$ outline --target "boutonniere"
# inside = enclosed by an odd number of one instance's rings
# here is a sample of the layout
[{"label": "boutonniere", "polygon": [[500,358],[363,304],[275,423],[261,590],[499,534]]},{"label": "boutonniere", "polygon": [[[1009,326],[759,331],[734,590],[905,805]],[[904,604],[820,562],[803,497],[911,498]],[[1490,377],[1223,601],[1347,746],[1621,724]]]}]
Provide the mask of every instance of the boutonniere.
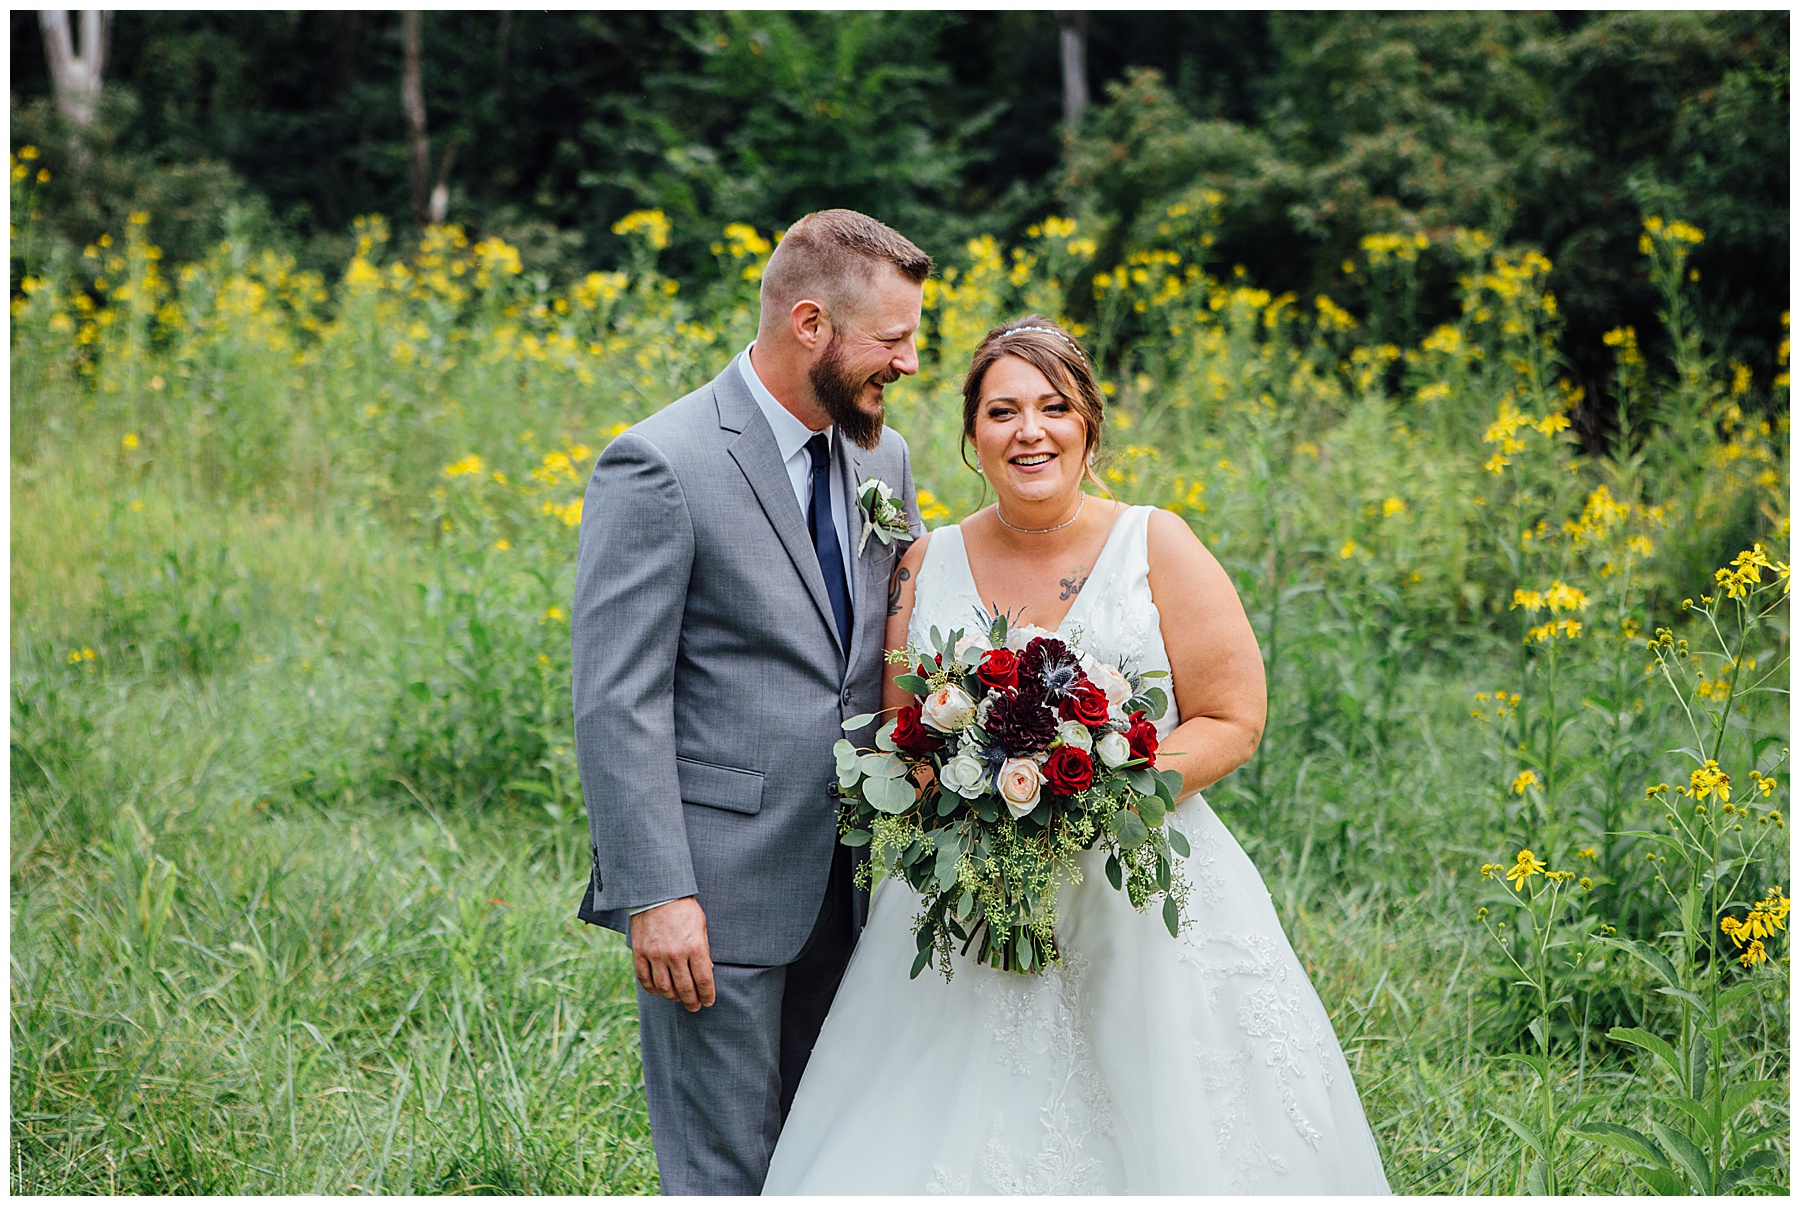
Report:
[{"label": "boutonniere", "polygon": [[857,507],[864,521],[856,555],[861,556],[872,534],[886,546],[896,537],[910,536],[911,530],[901,505],[891,487],[878,479],[870,478],[860,481],[857,492]]}]

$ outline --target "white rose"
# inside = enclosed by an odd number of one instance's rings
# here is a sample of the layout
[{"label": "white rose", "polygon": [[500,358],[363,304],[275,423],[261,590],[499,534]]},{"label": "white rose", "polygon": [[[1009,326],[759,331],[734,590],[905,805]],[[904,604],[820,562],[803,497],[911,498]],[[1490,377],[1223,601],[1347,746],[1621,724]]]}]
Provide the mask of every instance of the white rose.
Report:
[{"label": "white rose", "polygon": [[921,705],[921,717],[924,723],[941,732],[950,733],[967,726],[974,717],[975,702],[960,688],[953,685],[946,685],[928,695]]},{"label": "white rose", "polygon": [[1091,752],[1093,748],[1093,739],[1087,727],[1078,721],[1071,720],[1062,722],[1057,728],[1056,737],[1064,743],[1086,752]]},{"label": "white rose", "polygon": [[955,653],[958,660],[970,664],[979,658],[965,660],[967,655],[972,651],[978,655],[990,649],[990,645],[985,632],[979,632],[971,635],[966,635],[959,639],[955,647]]},{"label": "white rose", "polygon": [[997,781],[1000,796],[1008,811],[1016,820],[1032,812],[1039,803],[1044,777],[1037,763],[1029,758],[1010,758],[1002,764]]},{"label": "white rose", "polygon": [[1035,638],[1055,638],[1054,633],[1036,625],[1030,624],[1022,624],[1008,629],[1005,645],[1014,652],[1020,652]]},{"label": "white rose", "polygon": [[1109,731],[1097,743],[1096,750],[1102,762],[1109,768],[1115,768],[1132,759],[1132,753],[1129,743],[1123,734],[1115,731]]},{"label": "white rose", "polygon": [[970,753],[963,752],[950,759],[944,764],[940,773],[940,780],[946,788],[965,798],[972,799],[982,794],[988,786],[983,760]]},{"label": "white rose", "polygon": [[1119,709],[1131,698],[1132,692],[1128,681],[1118,669],[1087,654],[1083,654],[1081,661],[1082,668],[1092,683],[1103,691],[1111,708]]}]

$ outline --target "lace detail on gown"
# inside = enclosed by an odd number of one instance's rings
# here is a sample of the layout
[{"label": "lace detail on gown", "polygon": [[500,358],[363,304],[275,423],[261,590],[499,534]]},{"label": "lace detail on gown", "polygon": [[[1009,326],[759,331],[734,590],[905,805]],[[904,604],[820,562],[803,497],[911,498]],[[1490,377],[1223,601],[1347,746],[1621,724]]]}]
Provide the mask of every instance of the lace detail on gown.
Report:
[{"label": "lace detail on gown", "polygon": [[1031,1076],[1040,1062],[1046,1067],[1049,1092],[1039,1112],[1043,1130],[1041,1144],[1033,1155],[1022,1159],[1001,1139],[1006,1120],[996,1116],[982,1157],[981,1176],[986,1186],[1000,1193],[1073,1195],[1100,1192],[1101,1161],[1082,1152],[1088,1135],[1109,1135],[1113,1123],[1105,1087],[1094,1061],[1081,1006],[1081,987],[1088,960],[1074,953],[1030,983],[1010,983],[998,978],[985,978],[976,990],[988,1013],[988,1026],[1009,1068],[1019,1076]]},{"label": "lace detail on gown", "polygon": [[[1193,850],[1181,869],[1195,888],[1180,938],[1171,938],[1155,911],[1139,915],[1107,882],[1091,852],[1082,854],[1083,879],[1061,895],[1058,937],[1064,960],[1039,977],[996,971],[961,955],[950,984],[932,975],[909,979],[917,898],[903,882],[884,882],[873,895],[869,919],[814,1052],[773,1158],[765,1192],[913,1194],[1386,1193],[1380,1158],[1326,1012],[1282,931],[1265,885],[1238,843],[1197,792],[1180,800],[1172,816]],[[1120,514],[1085,586],[1057,631],[1096,657],[1136,672],[1169,669],[1159,613],[1148,586],[1147,507]],[[972,628],[980,602],[958,526],[934,531],[918,574],[910,636]],[[1157,729],[1164,738],[1179,723],[1173,705]]]}]

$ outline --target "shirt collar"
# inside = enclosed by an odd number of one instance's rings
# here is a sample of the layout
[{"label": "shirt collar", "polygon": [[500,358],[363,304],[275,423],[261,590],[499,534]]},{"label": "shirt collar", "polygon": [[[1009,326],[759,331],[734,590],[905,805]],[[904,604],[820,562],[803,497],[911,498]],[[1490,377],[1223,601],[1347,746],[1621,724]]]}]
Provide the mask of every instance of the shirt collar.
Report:
[{"label": "shirt collar", "polygon": [[815,434],[824,434],[830,440],[834,429],[829,426],[819,433],[815,433],[783,406],[761,380],[751,362],[750,349],[754,347],[753,341],[738,358],[741,375],[771,427],[784,462],[791,459],[805,448]]}]

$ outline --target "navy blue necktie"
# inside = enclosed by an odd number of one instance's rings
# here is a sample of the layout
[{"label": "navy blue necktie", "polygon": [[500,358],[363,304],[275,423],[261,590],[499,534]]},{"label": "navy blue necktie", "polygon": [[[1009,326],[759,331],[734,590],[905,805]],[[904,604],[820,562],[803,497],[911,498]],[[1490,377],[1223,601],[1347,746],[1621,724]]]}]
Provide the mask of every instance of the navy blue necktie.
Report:
[{"label": "navy blue necktie", "polygon": [[843,647],[847,649],[850,642],[852,609],[843,560],[837,536],[830,479],[829,441],[822,432],[812,437],[807,446],[812,462],[812,490],[808,513],[810,531]]}]

